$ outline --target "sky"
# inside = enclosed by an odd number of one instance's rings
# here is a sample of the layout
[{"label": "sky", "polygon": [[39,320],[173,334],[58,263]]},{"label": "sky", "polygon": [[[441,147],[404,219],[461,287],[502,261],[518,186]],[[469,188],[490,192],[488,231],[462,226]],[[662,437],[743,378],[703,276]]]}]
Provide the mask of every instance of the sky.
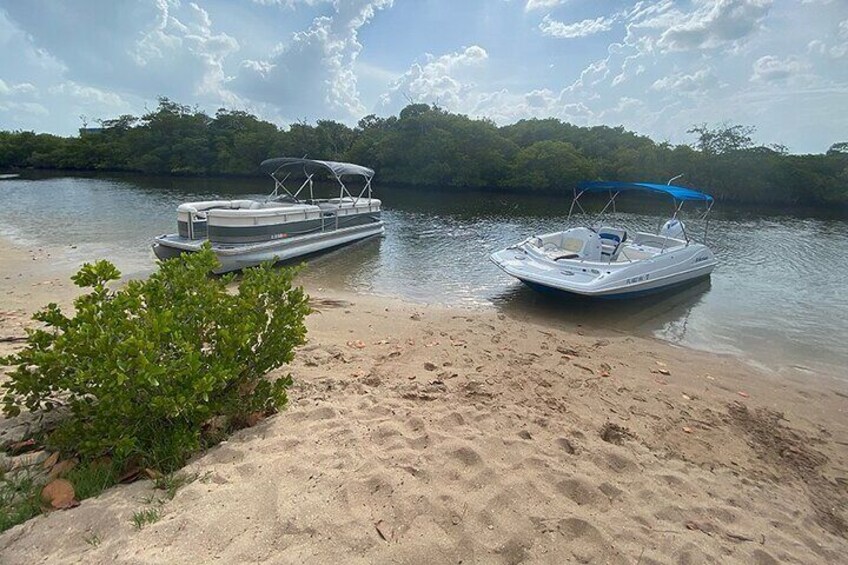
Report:
[{"label": "sky", "polygon": [[578,125],[617,125],[674,144],[694,141],[686,131],[697,123],[753,125],[758,143],[786,145],[792,153],[821,153],[835,142],[848,141],[848,0],[73,0],[0,0],[0,130],[27,130],[75,136],[78,128],[123,114],[140,115],[155,107],[160,95],[213,113],[219,107],[249,111],[282,127],[294,122],[333,119],[352,126],[366,114],[393,115],[409,103],[435,103],[449,111],[506,124],[525,118],[555,117]]}]

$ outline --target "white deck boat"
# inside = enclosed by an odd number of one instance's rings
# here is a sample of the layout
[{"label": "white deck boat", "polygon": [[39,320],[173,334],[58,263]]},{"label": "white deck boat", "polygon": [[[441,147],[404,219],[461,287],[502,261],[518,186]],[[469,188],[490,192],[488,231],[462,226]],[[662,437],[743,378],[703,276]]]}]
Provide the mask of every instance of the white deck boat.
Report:
[{"label": "white deck boat", "polygon": [[[375,172],[368,168],[348,163],[292,158],[277,158],[264,161],[260,168],[269,172],[275,183],[274,191],[264,201],[248,200],[216,200],[181,204],[177,209],[178,233],[156,236],[153,246],[156,256],[163,260],[188,252],[198,251],[205,242],[209,241],[220,262],[219,273],[243,269],[269,260],[282,261],[322,251],[383,234],[384,228],[381,218],[381,201],[372,197],[371,181]],[[323,173],[339,183],[339,198],[313,199],[313,177]],[[355,197],[348,189],[344,179],[361,178],[365,184]],[[302,172],[304,180],[293,194],[284,183]],[[308,190],[309,199],[300,200],[299,196]]]},{"label": "white deck boat", "polygon": [[[685,202],[699,202],[707,208],[703,214],[705,241],[707,228],[706,219],[714,201],[711,196],[685,187],[647,183],[585,182],[577,185],[569,214],[570,220],[576,208],[583,210],[579,199],[586,193],[606,192],[611,197],[603,210],[589,225],[529,238],[492,255],[491,260],[505,272],[537,290],[552,290],[590,297],[621,298],[662,291],[708,277],[717,264],[714,254],[705,244],[692,241],[684,223],[678,217]],[[675,204],[673,216],[661,227],[658,233],[630,232],[623,227],[603,225],[598,221],[610,207],[614,209],[616,197],[623,191],[641,191],[671,196]]]}]

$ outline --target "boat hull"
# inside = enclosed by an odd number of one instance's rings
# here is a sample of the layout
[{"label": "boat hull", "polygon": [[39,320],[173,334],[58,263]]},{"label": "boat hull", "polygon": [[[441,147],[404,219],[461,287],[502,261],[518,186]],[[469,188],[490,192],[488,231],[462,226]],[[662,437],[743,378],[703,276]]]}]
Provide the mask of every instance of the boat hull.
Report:
[{"label": "boat hull", "polygon": [[709,273],[677,282],[645,289],[624,292],[605,294],[581,294],[535,283],[527,280],[521,280],[527,287],[537,292],[559,296],[570,297],[577,299],[600,300],[621,300],[636,299],[668,292],[673,292],[694,286],[710,278]]},{"label": "boat hull", "polygon": [[[281,262],[343,246],[364,239],[381,235],[385,232],[382,220],[363,225],[252,244],[236,245],[211,245],[221,265],[213,271],[219,274],[255,266],[267,261]],[[185,253],[198,252],[205,241],[190,240],[175,234],[157,236],[153,246],[154,253],[160,260],[167,260]]]}]

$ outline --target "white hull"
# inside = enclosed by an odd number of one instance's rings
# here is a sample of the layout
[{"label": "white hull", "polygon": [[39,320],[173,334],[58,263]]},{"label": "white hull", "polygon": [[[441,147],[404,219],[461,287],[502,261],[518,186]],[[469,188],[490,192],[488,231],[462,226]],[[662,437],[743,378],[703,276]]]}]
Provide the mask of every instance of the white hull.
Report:
[{"label": "white hull", "polygon": [[[363,225],[252,244],[232,245],[211,245],[220,262],[220,267],[214,271],[219,274],[255,266],[267,261],[280,262],[320,252],[367,238],[384,234],[383,221]],[[154,253],[161,259],[168,259],[182,253],[199,251],[204,241],[190,240],[167,235],[155,238]]]},{"label": "white hull", "polygon": [[693,243],[671,247],[646,258],[632,261],[591,261],[579,259],[554,260],[530,243],[525,243],[493,254],[490,259],[506,273],[529,285],[588,297],[617,298],[662,291],[666,289],[709,276],[717,264],[711,249],[701,244]]}]

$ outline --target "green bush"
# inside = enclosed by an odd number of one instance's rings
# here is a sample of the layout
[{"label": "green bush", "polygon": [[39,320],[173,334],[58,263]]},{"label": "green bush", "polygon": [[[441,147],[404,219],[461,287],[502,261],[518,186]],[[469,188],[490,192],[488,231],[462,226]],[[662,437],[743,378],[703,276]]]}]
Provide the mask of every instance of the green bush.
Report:
[{"label": "green bush", "polygon": [[306,341],[304,319],[310,310],[302,288],[292,288],[293,269],[276,269],[266,265],[245,271],[236,291],[227,290],[234,276],[214,277],[209,274],[218,261],[208,246],[203,251],[161,263],[157,272],[147,279],[131,281],[115,292],[106,286],[121,275],[107,260],[84,265],[73,278],[77,286],[92,289],[75,300],[75,316],[67,318],[56,304],[50,304],[33,317],[45,326],[29,331],[25,350],[1,360],[0,364],[16,366],[3,386],[3,411],[12,417],[25,407],[31,411],[50,410],[61,404],[69,407],[70,415],[49,435],[48,444],[87,459],[108,455],[118,461],[140,459],[146,464],[166,471],[178,467],[205,442],[213,429],[216,433],[244,425],[259,413],[269,414],[286,404],[290,375],[267,379],[265,374],[292,360],[294,348]]}]

